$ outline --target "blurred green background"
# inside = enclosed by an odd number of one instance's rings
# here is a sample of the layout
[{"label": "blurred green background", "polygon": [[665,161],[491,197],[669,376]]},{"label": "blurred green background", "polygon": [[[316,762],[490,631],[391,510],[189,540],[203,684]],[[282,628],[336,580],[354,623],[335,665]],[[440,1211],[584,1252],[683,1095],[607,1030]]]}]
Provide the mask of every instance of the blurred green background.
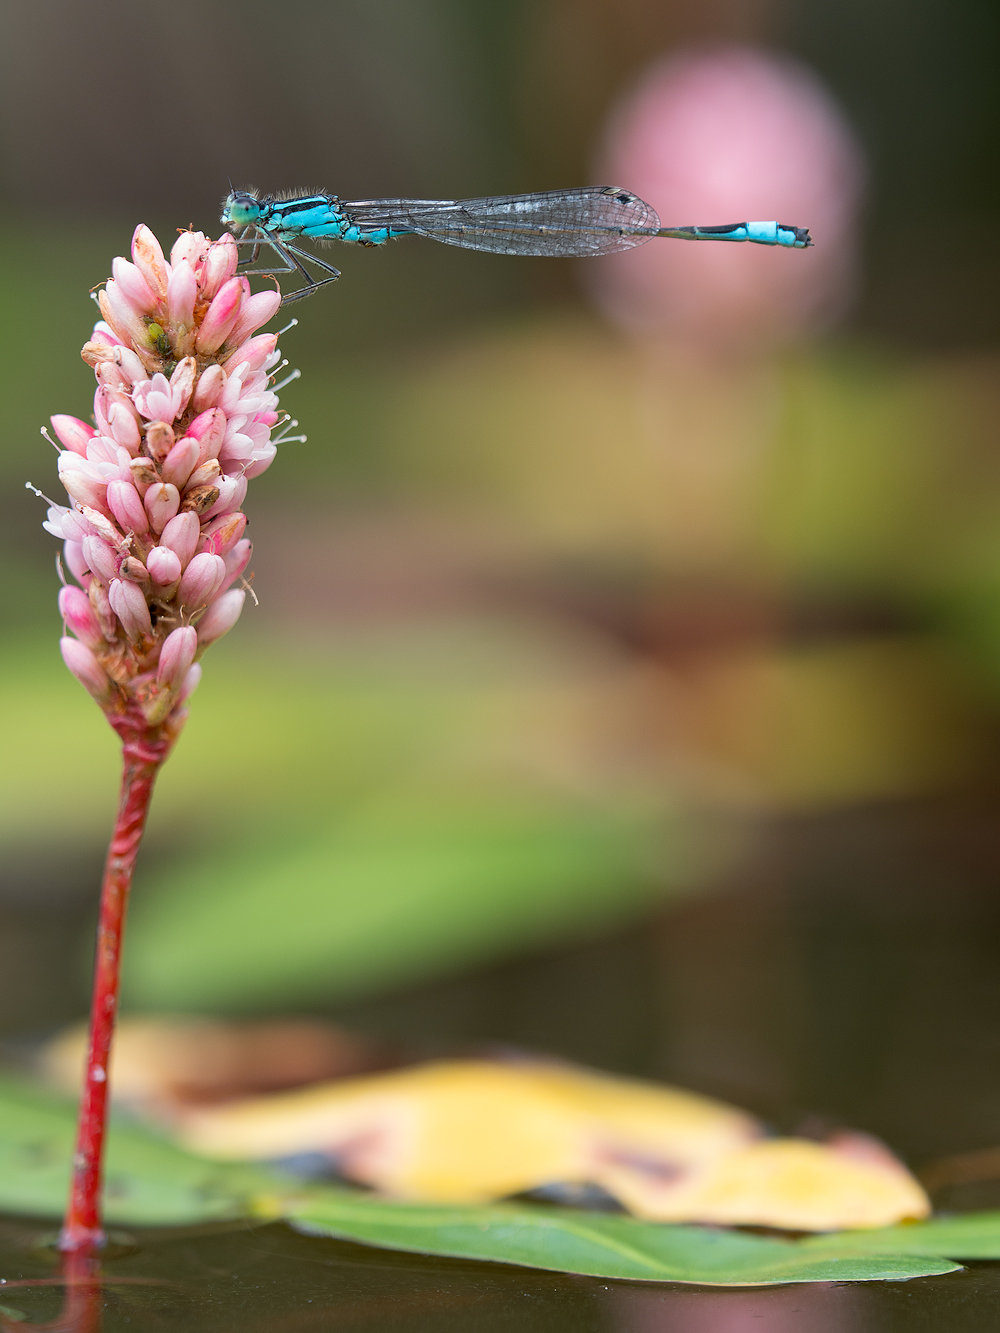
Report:
[{"label": "blurred green background", "polygon": [[304,374],[282,397],[310,438],[286,447],[248,498],[259,604],[209,656],[186,732],[160,783],[137,881],[125,973],[131,1011],[322,1012],[428,1051],[486,1042],[518,1043],[731,1096],[783,1124],[815,1110],[885,1133],[918,1157],[994,1141],[1000,1084],[992,1059],[1000,1013],[996,765],[1000,700],[1000,476],[997,311],[998,14],[985,0],[688,4],[687,0],[379,1],[226,6],[181,0],[168,11],[44,0],[4,6],[0,362],[5,388],[2,469],[3,872],[0,876],[0,1032],[33,1038],[85,1012],[89,931],[118,774],[114,736],[58,659],[54,549],[26,480],[58,498],[51,452],[37,432],[52,411],[89,417],[93,375],[77,356],[96,315],[88,295],[143,220],[166,242],[179,225],[213,231],[226,183],[333,189],[344,197],[460,197],[585,183],[609,109],[655,57],[702,43],[745,43],[805,60],[843,108],[869,162],[861,289],[845,322],[822,338],[687,384],[685,407],[708,451],[738,423],[763,439],[751,474],[719,472],[719,501],[685,529],[669,470],[615,430],[636,404],[637,347],[593,310],[569,261],[517,261],[418,242],[336,255],[342,282],[301,306],[281,349]]}]

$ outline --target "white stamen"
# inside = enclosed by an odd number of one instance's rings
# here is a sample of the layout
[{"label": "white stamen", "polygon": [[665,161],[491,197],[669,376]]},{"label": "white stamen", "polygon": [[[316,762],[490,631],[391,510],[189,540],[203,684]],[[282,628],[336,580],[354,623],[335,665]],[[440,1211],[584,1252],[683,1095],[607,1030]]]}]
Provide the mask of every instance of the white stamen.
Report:
[{"label": "white stamen", "polygon": [[297,318],[293,318],[277,335],[279,338],[292,329],[297,326],[299,322]]},{"label": "white stamen", "polygon": [[[295,369],[279,383],[273,385],[271,391],[277,393],[281,391],[286,386],[293,381],[301,377],[301,370]],[[286,360],[283,364],[287,364]]]}]

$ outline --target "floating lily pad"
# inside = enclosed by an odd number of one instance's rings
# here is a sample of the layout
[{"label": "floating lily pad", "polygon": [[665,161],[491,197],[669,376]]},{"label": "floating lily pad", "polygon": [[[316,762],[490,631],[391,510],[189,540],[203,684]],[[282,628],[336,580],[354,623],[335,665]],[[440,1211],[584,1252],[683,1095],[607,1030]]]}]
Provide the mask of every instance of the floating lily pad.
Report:
[{"label": "floating lily pad", "polygon": [[288,1220],[300,1230],[395,1249],[479,1260],[489,1260],[600,1277],[729,1286],[770,1285],[802,1282],[900,1280],[955,1271],[960,1266],[940,1256],[854,1252],[817,1253],[802,1244],[728,1230],[644,1223],[630,1218],[565,1209],[509,1205],[463,1208],[431,1206],[383,1200],[329,1187],[317,1190],[291,1207]]}]

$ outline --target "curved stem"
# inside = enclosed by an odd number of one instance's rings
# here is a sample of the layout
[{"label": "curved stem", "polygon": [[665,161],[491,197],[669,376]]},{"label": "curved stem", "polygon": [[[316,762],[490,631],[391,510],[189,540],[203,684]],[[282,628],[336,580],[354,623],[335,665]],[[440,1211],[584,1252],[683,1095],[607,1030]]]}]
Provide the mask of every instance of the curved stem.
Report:
[{"label": "curved stem", "polygon": [[76,1150],[69,1203],[60,1237],[60,1248],[65,1251],[92,1250],[104,1244],[101,1210],[101,1198],[108,1087],[109,1059],[117,1013],[121,948],[129,891],[136,859],[144,830],[154,782],[170,743],[157,728],[152,734],[128,727],[123,720],[115,726],[123,740],[123,775],[118,813],[108,853],[102,885],[85,1079],[79,1110]]}]

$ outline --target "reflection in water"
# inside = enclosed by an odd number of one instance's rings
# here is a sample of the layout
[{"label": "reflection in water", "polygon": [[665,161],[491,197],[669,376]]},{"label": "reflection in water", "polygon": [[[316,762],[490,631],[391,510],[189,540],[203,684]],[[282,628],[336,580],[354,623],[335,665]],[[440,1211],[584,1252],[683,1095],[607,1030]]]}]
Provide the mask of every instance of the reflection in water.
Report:
[{"label": "reflection in water", "polygon": [[65,1295],[62,1310],[53,1321],[40,1324],[0,1317],[0,1329],[5,1333],[13,1333],[17,1330],[32,1328],[46,1330],[50,1333],[100,1333],[102,1326],[103,1290],[99,1256],[83,1252],[73,1252],[62,1256],[60,1277],[23,1279],[4,1282],[4,1293],[12,1288],[65,1285]]},{"label": "reflection in water", "polygon": [[862,1327],[859,1297],[863,1300],[861,1287],[823,1283],[752,1290],[722,1289],[666,1290],[656,1285],[617,1286],[609,1291],[606,1302],[612,1313],[612,1327],[622,1333],[806,1333],[851,1333]]}]

